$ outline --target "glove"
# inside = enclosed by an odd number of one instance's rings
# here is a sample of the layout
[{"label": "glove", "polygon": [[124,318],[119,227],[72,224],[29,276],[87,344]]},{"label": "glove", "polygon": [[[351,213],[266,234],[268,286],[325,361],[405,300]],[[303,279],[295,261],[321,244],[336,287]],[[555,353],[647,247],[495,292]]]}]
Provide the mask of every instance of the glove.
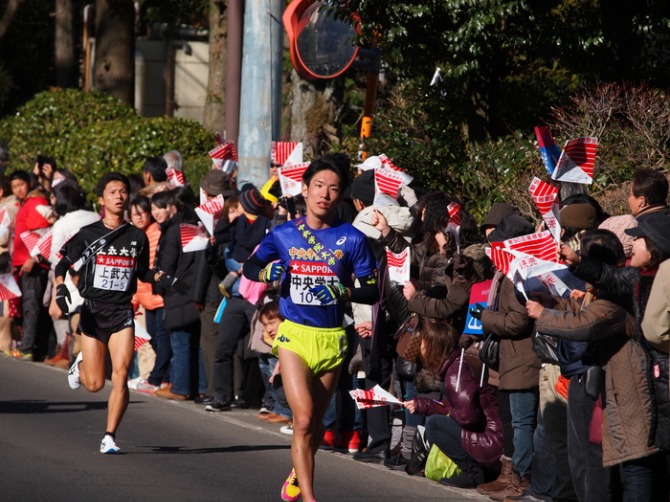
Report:
[{"label": "glove", "polygon": [[347,291],[344,285],[338,282],[331,284],[322,284],[309,289],[309,292],[316,296],[321,303],[321,305],[329,304],[346,295]]},{"label": "glove", "polygon": [[405,201],[408,208],[410,208],[417,204],[418,200],[415,192],[412,188],[405,184],[400,185],[400,194]]},{"label": "glove", "polygon": [[71,297],[68,289],[65,284],[59,284],[56,289],[56,295],[55,299],[56,303],[63,314],[64,315],[69,314],[69,303],[71,303]]},{"label": "glove", "polygon": [[469,309],[469,312],[472,317],[478,320],[481,320],[482,313],[485,309],[481,304],[477,303],[475,306]]},{"label": "glove", "polygon": [[469,348],[471,345],[480,341],[484,338],[480,336],[466,334],[462,334],[459,338],[458,344],[460,348],[465,349]]},{"label": "glove", "polygon": [[274,262],[264,268],[259,274],[259,282],[269,283],[273,282],[279,279],[284,272],[285,268],[282,264]]}]

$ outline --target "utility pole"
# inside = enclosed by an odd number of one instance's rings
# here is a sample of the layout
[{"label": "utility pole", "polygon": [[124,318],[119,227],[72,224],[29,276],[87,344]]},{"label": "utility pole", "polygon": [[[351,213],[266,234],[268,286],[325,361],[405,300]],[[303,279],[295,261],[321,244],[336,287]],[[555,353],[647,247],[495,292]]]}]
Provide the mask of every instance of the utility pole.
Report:
[{"label": "utility pole", "polygon": [[281,21],[284,5],[283,0],[247,0],[245,4],[241,85],[239,137],[238,149],[239,157],[239,183],[251,182],[259,187],[267,180],[270,161],[271,143],[273,138],[280,139],[281,103],[281,81],[283,57],[283,29]]}]

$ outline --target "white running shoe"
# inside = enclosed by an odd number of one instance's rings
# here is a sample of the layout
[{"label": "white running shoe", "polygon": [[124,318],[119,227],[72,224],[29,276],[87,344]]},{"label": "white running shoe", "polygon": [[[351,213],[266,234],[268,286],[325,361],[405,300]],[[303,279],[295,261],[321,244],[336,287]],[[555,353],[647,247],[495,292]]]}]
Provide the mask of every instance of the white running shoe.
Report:
[{"label": "white running shoe", "polygon": [[129,389],[133,390],[137,390],[137,387],[139,383],[143,381],[142,377],[138,375],[138,377],[131,379],[128,380],[127,385]]},{"label": "white running shoe", "polygon": [[293,435],[293,424],[291,423],[286,425],[285,425],[280,428],[280,432],[284,434],[291,435]]},{"label": "white running shoe", "polygon": [[100,452],[104,454],[116,454],[120,452],[120,448],[116,444],[114,439],[109,435],[105,435],[102,440],[100,447]]},{"label": "white running shoe", "polygon": [[82,361],[84,353],[80,352],[70,368],[68,374],[68,382],[70,387],[74,390],[78,389],[81,385],[80,378],[80,371],[79,366]]}]

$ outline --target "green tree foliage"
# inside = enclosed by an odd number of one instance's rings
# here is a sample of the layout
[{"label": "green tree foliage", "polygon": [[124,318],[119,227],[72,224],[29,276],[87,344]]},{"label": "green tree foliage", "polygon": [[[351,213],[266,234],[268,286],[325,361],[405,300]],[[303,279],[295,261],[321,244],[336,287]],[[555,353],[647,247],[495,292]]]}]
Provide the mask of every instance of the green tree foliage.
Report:
[{"label": "green tree foliage", "polygon": [[160,155],[172,149],[178,149],[184,157],[184,169],[187,181],[199,180],[211,163],[206,153],[213,147],[213,137],[196,122],[177,118],[146,118],[138,116],[134,109],[123,104],[115,98],[99,92],[84,92],[76,90],[65,90],[57,92],[43,92],[18,110],[16,116],[6,118],[0,122],[0,137],[8,139],[12,160],[11,169],[31,169],[36,154],[43,153],[55,157],[59,165],[67,168],[75,174],[83,188],[92,193],[94,185],[102,174],[111,171],[118,171],[127,174],[140,174],[145,157]]}]

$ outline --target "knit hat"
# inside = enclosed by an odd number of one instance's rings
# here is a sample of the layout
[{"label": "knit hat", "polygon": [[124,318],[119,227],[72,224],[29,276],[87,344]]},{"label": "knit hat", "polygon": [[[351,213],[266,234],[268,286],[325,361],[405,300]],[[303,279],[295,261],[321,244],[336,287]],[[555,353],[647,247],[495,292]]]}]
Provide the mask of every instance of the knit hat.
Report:
[{"label": "knit hat", "polygon": [[351,199],[360,199],[366,207],[373,205],[375,191],[374,170],[369,170],[364,172],[353,180],[351,187],[350,194]]},{"label": "knit hat", "polygon": [[628,259],[631,255],[634,238],[626,233],[625,230],[632,228],[637,226],[637,220],[630,213],[625,215],[613,216],[608,218],[599,225],[599,228],[611,231],[618,237],[623,247],[625,255]]},{"label": "knit hat", "polygon": [[259,215],[263,210],[267,201],[263,198],[258,189],[254,188],[249,189],[241,192],[239,196],[242,207],[245,212],[254,215]]},{"label": "knit hat", "polygon": [[230,185],[230,176],[222,171],[217,169],[212,169],[203,177],[200,183],[200,187],[208,194],[212,196],[223,195],[224,197],[228,197],[234,195],[235,191]]},{"label": "knit hat", "polygon": [[563,207],[560,211],[559,218],[561,226],[571,228],[582,230],[588,230],[596,228],[598,224],[597,219],[597,214],[596,210],[591,204],[581,203],[575,203]]},{"label": "knit hat", "polygon": [[637,219],[638,226],[633,228],[626,229],[625,233],[634,237],[647,237],[664,252],[670,254],[670,216],[666,211],[661,212],[651,213],[643,219]]},{"label": "knit hat", "polygon": [[509,215],[517,213],[517,211],[515,207],[508,203],[494,203],[480,226],[480,230],[483,232],[489,227],[496,227],[500,223],[502,219]]},{"label": "knit hat", "polygon": [[535,230],[532,224],[526,219],[520,215],[516,214],[511,214],[504,218],[503,218],[493,231],[489,234],[488,238],[489,242],[497,242],[525,235],[534,233]]}]

